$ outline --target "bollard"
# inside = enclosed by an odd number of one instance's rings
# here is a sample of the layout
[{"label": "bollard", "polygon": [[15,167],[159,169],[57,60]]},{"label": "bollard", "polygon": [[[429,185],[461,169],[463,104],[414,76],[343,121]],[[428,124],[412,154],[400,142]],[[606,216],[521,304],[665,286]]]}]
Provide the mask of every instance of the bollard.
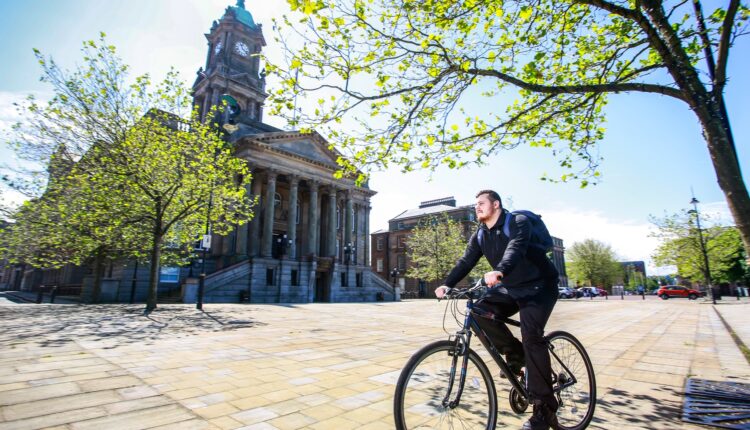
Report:
[{"label": "bollard", "polygon": [[36,304],[41,304],[43,300],[43,288],[41,285],[38,290],[38,296],[37,294]]},{"label": "bollard", "polygon": [[55,298],[57,293],[58,288],[57,286],[53,286],[51,290],[50,297],[50,303],[54,303]]},{"label": "bollard", "polygon": [[624,300],[624,291],[621,290],[621,300]]},{"label": "bollard", "polygon": [[740,299],[740,294],[741,296],[739,288],[736,288],[735,291],[736,297],[739,302]]},{"label": "bollard", "polygon": [[642,297],[642,300],[645,300],[645,292],[643,292],[641,293]]}]

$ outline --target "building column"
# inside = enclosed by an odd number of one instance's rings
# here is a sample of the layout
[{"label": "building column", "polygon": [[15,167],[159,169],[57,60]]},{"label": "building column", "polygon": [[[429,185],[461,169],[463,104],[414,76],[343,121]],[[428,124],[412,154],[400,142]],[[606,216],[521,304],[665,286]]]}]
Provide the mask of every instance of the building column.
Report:
[{"label": "building column", "polygon": [[260,247],[260,197],[262,193],[262,182],[260,178],[260,171],[256,168],[253,172],[252,185],[252,199],[259,198],[258,203],[253,210],[253,217],[250,223],[250,246],[249,253],[251,256],[255,256],[259,255]]},{"label": "building column", "polygon": [[326,256],[331,257],[336,257],[336,221],[337,223],[336,214],[337,204],[336,200],[337,192],[336,188],[331,185],[329,188],[329,200],[328,223],[328,231]]},{"label": "building column", "polygon": [[[353,244],[352,238],[353,220],[353,203],[352,199],[351,190],[346,190],[346,198],[344,220],[344,246],[348,246],[349,244]],[[354,260],[353,256],[350,249],[350,253],[348,257],[352,260]],[[344,255],[345,260],[348,255]]]},{"label": "building column", "polygon": [[261,246],[261,256],[266,257],[272,257],[274,215],[274,199],[276,191],[276,181],[277,173],[272,171],[267,171],[267,179],[265,201],[264,222]]},{"label": "building column", "polygon": [[287,236],[290,241],[289,248],[287,254],[290,259],[296,259],[296,237],[297,225],[296,221],[297,215],[297,206],[298,186],[299,178],[296,176],[290,176],[290,187],[288,211],[288,221]]},{"label": "building column", "polygon": [[318,196],[318,190],[319,184],[315,181],[308,181],[308,185],[310,189],[310,196],[308,220],[308,253],[312,255],[318,255],[317,236],[317,232],[319,229]]},{"label": "building column", "polygon": [[369,204],[369,200],[365,203],[364,224],[364,255],[363,260],[364,260],[363,264],[366,266],[370,266],[369,251],[370,239],[369,226],[369,222],[370,210],[371,208]]},{"label": "building column", "polygon": [[[238,227],[237,235],[235,252],[238,256],[242,257],[246,257],[248,254],[248,237],[249,227],[250,221],[248,221]],[[246,194],[245,199],[249,202],[252,198],[252,183],[247,183],[245,186],[245,190]],[[252,181],[254,182],[254,178]]]}]

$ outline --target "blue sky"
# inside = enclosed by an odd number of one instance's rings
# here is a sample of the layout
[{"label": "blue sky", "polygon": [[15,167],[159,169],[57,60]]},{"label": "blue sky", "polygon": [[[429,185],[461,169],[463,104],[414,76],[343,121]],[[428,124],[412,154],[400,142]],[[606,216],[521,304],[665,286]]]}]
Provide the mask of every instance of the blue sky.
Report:
[{"label": "blue sky", "polygon": [[[511,197],[515,209],[528,209],[541,213],[554,235],[562,238],[567,246],[586,238],[593,238],[610,244],[623,260],[648,260],[657,242],[649,237],[649,216],[675,212],[687,207],[692,187],[703,211],[731,220],[696,119],[684,104],[667,98],[648,94],[619,94],[611,97],[607,109],[606,137],[599,147],[603,177],[599,185],[582,189],[575,184],[550,184],[537,179],[544,173],[558,174],[551,153],[543,149],[524,148],[502,153],[490,160],[487,166],[456,171],[440,170],[434,173],[431,180],[425,171],[404,175],[395,170],[373,174],[369,187],[379,192],[372,200],[371,231],[387,227],[387,220],[423,201],[446,196],[455,196],[459,204],[471,204],[476,190],[494,188],[505,198]],[[173,65],[190,84],[198,68],[204,65],[206,50],[204,34],[233,0],[64,0],[8,0],[0,2],[0,35],[4,41],[0,58],[0,130],[16,119],[11,104],[32,92],[43,98],[49,88],[38,81],[40,71],[31,50],[36,47],[69,69],[79,60],[81,41],[98,37],[99,31],[105,31],[135,75],[148,72],[157,80]],[[750,136],[750,81],[745,77],[750,67],[750,38],[740,39],[730,56],[728,89],[726,99],[743,173],[750,172],[748,140]],[[274,58],[279,50],[274,41],[271,20],[289,9],[281,0],[267,0],[263,2],[247,1],[246,6],[257,23],[263,24],[267,44],[264,53]],[[280,127],[286,125],[279,119],[266,117],[267,122]],[[6,158],[10,153],[2,147],[0,156]]]}]

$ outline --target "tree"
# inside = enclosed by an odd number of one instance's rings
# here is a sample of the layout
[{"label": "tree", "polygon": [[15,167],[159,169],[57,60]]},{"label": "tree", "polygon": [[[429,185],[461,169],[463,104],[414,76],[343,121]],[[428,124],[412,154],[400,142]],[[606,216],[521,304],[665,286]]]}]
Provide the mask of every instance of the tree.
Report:
[{"label": "tree", "polygon": [[[466,248],[468,242],[464,234],[463,225],[446,214],[440,217],[428,217],[412,230],[407,243],[412,264],[407,273],[407,277],[423,279],[429,282],[437,280],[443,280],[453,268],[457,260],[461,258]],[[476,278],[491,270],[486,260],[482,258],[471,272],[469,276]]]},{"label": "tree", "polygon": [[[189,91],[173,70],[155,87],[146,74],[128,83],[128,67],[122,64],[113,46],[107,45],[103,33],[99,42],[85,41],[83,50],[85,66],[71,73],[64,71],[37,51],[36,55],[44,71],[43,80],[52,84],[54,96],[45,107],[32,98],[21,109],[29,119],[17,125],[15,147],[21,157],[38,161],[38,170],[17,172],[12,182],[19,190],[38,195],[54,221],[44,223],[44,240],[52,240],[55,250],[66,244],[77,247],[73,253],[59,253],[55,264],[80,263],[80,255],[93,252],[97,255],[115,250],[129,257],[150,259],[150,284],[146,311],[155,309],[160,264],[185,258],[209,222],[214,233],[225,233],[234,226],[250,219],[252,203],[245,192],[250,179],[247,166],[221,138],[213,121],[201,122],[196,109],[192,109]],[[86,232],[86,241],[74,235],[73,231]],[[43,240],[37,235],[31,235],[32,244]]]},{"label": "tree", "polygon": [[[556,180],[577,180],[584,186],[599,177],[599,159],[593,148],[603,137],[604,108],[610,94],[641,92],[665,96],[688,105],[700,125],[715,172],[741,235],[746,250],[750,250],[750,198],[741,173],[723,95],[727,86],[727,62],[735,39],[746,34],[750,10],[738,0],[704,14],[702,1],[610,0],[456,1],[448,0],[353,0],[334,2],[319,0],[289,0],[292,10],[299,12],[294,18],[285,17],[278,36],[287,46],[287,62],[269,67],[284,83],[270,97],[277,110],[300,124],[316,127],[350,156],[342,159],[342,174],[367,166],[380,169],[394,163],[406,171],[416,168],[434,169],[441,164],[454,168],[485,161],[492,154],[524,144],[550,148],[563,172]],[[298,93],[317,99],[318,106],[306,117],[293,110]],[[342,131],[339,125],[346,116],[357,129]],[[471,97],[485,97],[486,104]]]},{"label": "tree", "polygon": [[[748,281],[748,273],[746,258],[738,230],[733,226],[722,226],[712,222],[705,215],[701,215],[702,229],[700,235],[697,226],[697,213],[693,211],[685,211],[660,218],[652,218],[652,222],[657,226],[657,231],[652,235],[661,241],[653,257],[656,264],[663,265],[675,265],[680,276],[689,280],[708,283],[709,278],[714,285],[722,282]],[[708,268],[700,242],[702,234],[708,262]]]},{"label": "tree", "polygon": [[577,283],[585,283],[591,286],[602,286],[607,287],[612,285],[617,279],[621,279],[623,275],[621,265],[618,263],[614,252],[608,244],[592,239],[586,239],[581,242],[575,242],[566,252],[566,257],[567,261],[566,268],[569,277]]}]

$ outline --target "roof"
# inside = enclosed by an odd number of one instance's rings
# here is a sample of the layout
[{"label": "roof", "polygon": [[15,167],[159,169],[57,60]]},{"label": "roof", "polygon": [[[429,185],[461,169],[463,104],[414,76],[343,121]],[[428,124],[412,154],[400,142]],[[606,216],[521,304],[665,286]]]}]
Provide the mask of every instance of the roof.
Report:
[{"label": "roof", "polygon": [[408,210],[398,215],[390,220],[388,221],[394,221],[404,219],[419,217],[427,215],[448,212],[470,209],[472,205],[458,206],[458,207],[446,205],[436,205],[427,207]]},{"label": "roof", "polygon": [[237,0],[236,6],[231,6],[226,9],[233,11],[236,19],[247,26],[251,28],[256,28],[253,18],[249,11],[246,10],[244,4],[244,0]]}]

